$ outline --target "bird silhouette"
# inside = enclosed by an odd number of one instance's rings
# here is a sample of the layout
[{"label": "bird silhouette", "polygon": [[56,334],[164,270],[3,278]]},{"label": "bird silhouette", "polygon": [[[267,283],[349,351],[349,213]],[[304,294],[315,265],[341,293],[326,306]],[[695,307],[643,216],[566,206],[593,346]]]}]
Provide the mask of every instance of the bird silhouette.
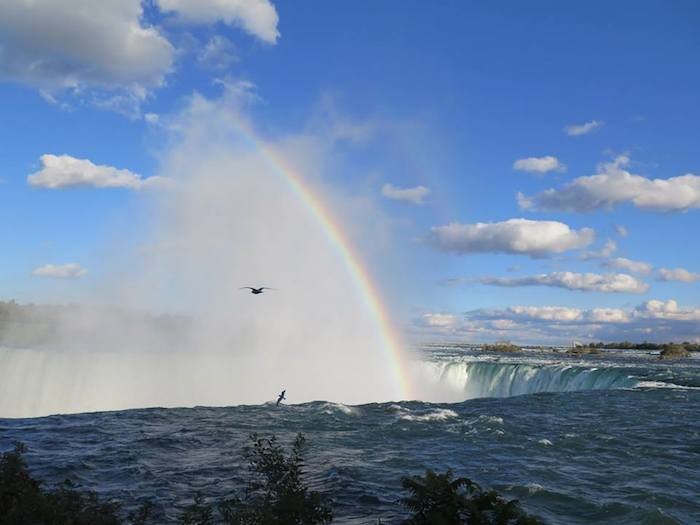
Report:
[{"label": "bird silhouette", "polygon": [[256,295],[258,294],[262,294],[264,290],[272,290],[275,288],[265,287],[261,287],[257,288],[248,286],[244,287],[239,288],[241,289],[247,289],[251,290],[251,293]]}]

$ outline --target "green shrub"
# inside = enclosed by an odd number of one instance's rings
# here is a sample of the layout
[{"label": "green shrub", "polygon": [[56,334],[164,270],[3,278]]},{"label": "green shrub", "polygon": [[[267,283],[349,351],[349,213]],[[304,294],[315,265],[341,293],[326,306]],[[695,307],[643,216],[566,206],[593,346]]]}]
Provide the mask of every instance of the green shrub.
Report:
[{"label": "green shrub", "polygon": [[404,525],[456,525],[460,524],[481,525],[540,525],[539,520],[524,513],[516,500],[508,501],[503,499],[494,491],[483,491],[478,484],[467,478],[461,477],[455,479],[451,470],[443,474],[438,474],[431,470],[427,470],[425,476],[403,477],[401,486],[410,494],[399,501],[412,512],[411,517],[404,521]]},{"label": "green shrub", "polygon": [[[249,463],[249,477],[242,497],[236,495],[217,504],[222,523],[233,525],[309,525],[329,523],[332,518],[332,511],[319,492],[309,491],[303,480],[303,449],[306,441],[302,434],[298,434],[293,444],[291,452],[287,455],[275,436],[266,438],[253,433],[250,437],[252,444],[243,451]],[[194,504],[187,509],[181,519],[181,525],[208,525],[214,522],[212,508],[205,504],[202,496],[196,496]]]},{"label": "green shrub", "polygon": [[41,482],[31,478],[22,454],[26,451],[24,445],[17,443],[13,451],[3,453],[0,459],[0,525],[46,524],[57,525],[116,525],[120,523],[118,516],[119,504],[101,501],[94,492],[80,492],[75,484],[67,480],[53,490],[46,490],[41,487]]}]

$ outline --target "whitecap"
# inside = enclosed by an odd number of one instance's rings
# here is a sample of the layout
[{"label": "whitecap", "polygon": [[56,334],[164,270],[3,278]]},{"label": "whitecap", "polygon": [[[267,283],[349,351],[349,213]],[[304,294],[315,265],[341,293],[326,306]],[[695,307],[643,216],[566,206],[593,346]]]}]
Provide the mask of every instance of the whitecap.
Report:
[{"label": "whitecap", "polygon": [[360,410],[356,407],[345,405],[341,403],[336,403],[328,402],[323,405],[323,412],[327,414],[331,414],[335,412],[340,412],[346,415],[350,415],[354,416],[360,414]]},{"label": "whitecap", "polygon": [[501,425],[503,425],[504,421],[502,417],[496,416],[490,416],[482,415],[477,419],[480,421],[484,421],[489,423],[493,423]]},{"label": "whitecap", "polygon": [[543,486],[537,483],[528,483],[528,484],[524,486],[527,488],[529,495],[531,495],[541,491],[545,489]]},{"label": "whitecap", "polygon": [[401,419],[409,421],[444,421],[448,419],[458,417],[458,415],[455,411],[448,409],[438,409],[424,414],[416,415],[405,413],[400,416]]}]

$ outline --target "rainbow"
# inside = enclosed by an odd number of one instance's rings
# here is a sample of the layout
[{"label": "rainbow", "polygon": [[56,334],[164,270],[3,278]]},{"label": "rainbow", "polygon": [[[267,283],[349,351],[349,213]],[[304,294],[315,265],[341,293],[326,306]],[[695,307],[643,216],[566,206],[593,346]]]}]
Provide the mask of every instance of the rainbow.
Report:
[{"label": "rainbow", "polygon": [[261,157],[271,169],[285,181],[319,224],[330,243],[335,249],[356,286],[365,305],[375,323],[381,338],[381,344],[390,374],[393,390],[398,400],[412,399],[409,377],[406,371],[399,338],[394,331],[390,318],[373,281],[359,254],[353,249],[352,245],[322,201],[285,160],[281,155],[259,138],[251,127],[235,118],[235,126],[241,136]]}]

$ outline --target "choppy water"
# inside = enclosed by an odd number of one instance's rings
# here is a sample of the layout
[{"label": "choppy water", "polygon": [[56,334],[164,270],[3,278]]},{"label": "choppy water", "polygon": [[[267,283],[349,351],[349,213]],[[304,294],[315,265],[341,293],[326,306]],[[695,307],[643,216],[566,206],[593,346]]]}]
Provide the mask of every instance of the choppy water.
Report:
[{"label": "choppy water", "polygon": [[333,497],[337,523],[375,523],[380,516],[385,523],[396,523],[404,514],[398,503],[401,476],[429,469],[451,469],[521,501],[526,509],[552,524],[633,524],[700,523],[700,362],[694,359],[684,363],[659,362],[644,354],[606,357],[572,358],[548,354],[484,355],[444,348],[433,350],[419,367],[452,397],[495,396],[450,403],[401,402],[350,406],[322,402],[276,407],[270,405],[215,408],[150,409],[26,419],[0,419],[0,449],[8,448],[14,439],[29,444],[28,463],[38,477],[55,481],[70,477],[102,493],[135,505],[142,496],[154,497],[164,511],[163,521],[174,520],[196,490],[217,498],[240,486],[246,470],[239,452],[251,432],[272,433],[289,440],[299,431],[308,437],[308,477],[314,487]]}]

